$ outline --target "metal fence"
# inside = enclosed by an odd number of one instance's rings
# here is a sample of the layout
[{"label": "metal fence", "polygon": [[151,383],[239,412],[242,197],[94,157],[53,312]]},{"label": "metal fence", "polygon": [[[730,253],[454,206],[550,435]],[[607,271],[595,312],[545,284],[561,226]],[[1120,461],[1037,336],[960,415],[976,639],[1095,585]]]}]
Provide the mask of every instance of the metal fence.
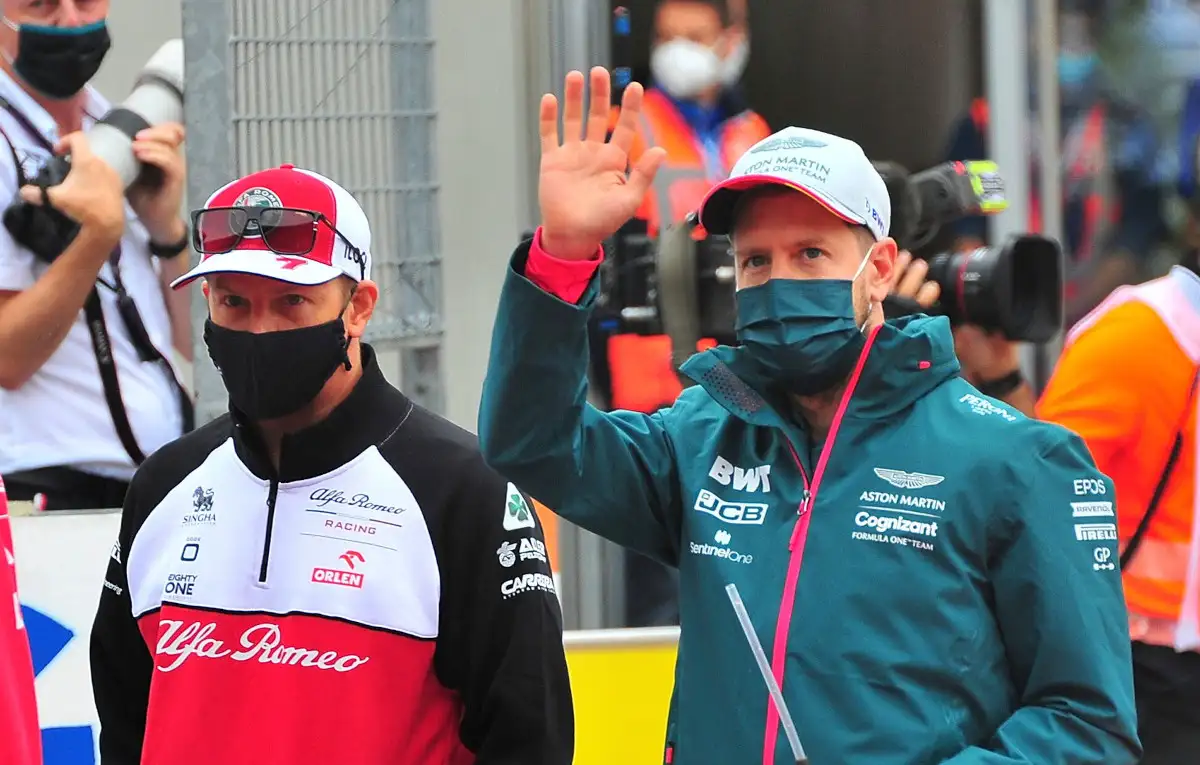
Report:
[{"label": "metal fence", "polygon": [[[208,194],[234,177],[287,162],[326,175],[348,189],[364,207],[372,228],[373,275],[381,290],[381,300],[367,335],[386,363],[398,363],[398,369],[384,369],[392,380],[402,377],[407,393],[422,404],[440,412],[445,402],[440,372],[441,316],[441,268],[435,161],[435,121],[430,0],[183,0],[186,76],[190,206],[201,204]],[[196,298],[197,362],[195,375],[201,422],[224,411],[226,394],[208,359],[199,335],[206,309]]]}]

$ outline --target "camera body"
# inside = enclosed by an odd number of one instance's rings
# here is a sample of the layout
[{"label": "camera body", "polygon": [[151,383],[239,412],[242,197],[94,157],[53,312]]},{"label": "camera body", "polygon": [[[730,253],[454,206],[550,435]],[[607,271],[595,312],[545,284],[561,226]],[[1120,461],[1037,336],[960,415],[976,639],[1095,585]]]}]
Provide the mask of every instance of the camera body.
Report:
[{"label": "camera body", "polygon": [[36,178],[30,180],[20,179],[18,183],[29,183],[42,189],[42,205],[35,205],[19,200],[4,211],[3,223],[15,240],[31,251],[42,262],[53,262],[79,233],[80,224],[52,207],[45,189],[62,183],[70,170],[70,162],[64,157],[55,157],[39,171]]},{"label": "camera body", "polygon": [[646,220],[632,219],[605,246],[607,256],[600,272],[601,292],[597,310],[610,334],[658,335],[684,332],[693,337],[692,346],[703,337],[724,344],[733,344],[736,313],[733,260],[727,237],[696,236],[701,231],[693,214],[688,219],[666,227],[655,240],[648,237]]},{"label": "camera body", "polygon": [[[932,307],[924,308],[909,300],[889,296],[883,307],[888,317],[920,312],[947,316],[952,324],[971,323],[990,331],[1000,332],[1010,340],[1039,343],[1050,341],[1061,329],[1063,322],[1063,252],[1055,240],[1028,232],[1011,237],[999,247],[980,247],[968,252],[947,252],[925,257],[929,267],[927,278],[939,284],[941,297]],[[916,251],[932,240],[941,227],[964,217],[995,214],[1007,208],[1002,181],[994,162],[949,162],[910,176],[904,168],[891,162],[875,163],[888,189],[893,211],[891,234],[901,248]]]}]

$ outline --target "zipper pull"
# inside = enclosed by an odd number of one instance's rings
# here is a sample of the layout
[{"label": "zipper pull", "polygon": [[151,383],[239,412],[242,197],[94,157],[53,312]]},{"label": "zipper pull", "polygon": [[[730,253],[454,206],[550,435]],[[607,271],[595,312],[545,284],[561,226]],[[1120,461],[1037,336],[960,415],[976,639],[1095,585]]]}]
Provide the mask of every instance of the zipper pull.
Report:
[{"label": "zipper pull", "polygon": [[811,501],[811,493],[809,489],[805,488],[802,494],[802,500],[798,509],[798,516],[802,515],[809,510],[809,506]]}]

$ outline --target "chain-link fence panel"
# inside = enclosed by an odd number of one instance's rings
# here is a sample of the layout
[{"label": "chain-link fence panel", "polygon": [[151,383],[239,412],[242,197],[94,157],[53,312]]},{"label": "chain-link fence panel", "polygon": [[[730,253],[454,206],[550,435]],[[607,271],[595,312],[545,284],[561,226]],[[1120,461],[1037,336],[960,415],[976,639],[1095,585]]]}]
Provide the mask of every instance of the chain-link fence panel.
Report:
[{"label": "chain-link fence panel", "polygon": [[[444,406],[438,357],[442,327],[440,248],[435,165],[435,122],[430,0],[184,0],[191,203],[197,206],[211,190],[237,176],[286,163],[321,173],[347,188],[363,206],[372,227],[373,276],[382,294],[366,338],[381,351],[398,351],[404,384],[410,395],[436,411]],[[197,371],[197,388],[206,416],[224,410],[223,390],[210,390],[218,376]],[[207,364],[207,356],[200,344],[196,362]],[[220,86],[228,90],[224,99],[210,91]],[[226,159],[212,156],[223,148],[231,154]]]}]

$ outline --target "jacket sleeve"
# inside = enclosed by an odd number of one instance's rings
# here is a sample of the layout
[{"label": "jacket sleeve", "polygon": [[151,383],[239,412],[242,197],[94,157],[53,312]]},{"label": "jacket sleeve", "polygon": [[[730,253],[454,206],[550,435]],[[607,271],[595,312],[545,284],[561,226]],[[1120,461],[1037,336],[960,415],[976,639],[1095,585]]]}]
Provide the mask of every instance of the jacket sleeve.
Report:
[{"label": "jacket sleeve", "polygon": [[476,765],[571,765],[574,751],[574,716],[563,641],[563,621],[540,524],[530,500],[477,459],[454,500],[451,510],[443,515],[442,551],[439,555],[443,583],[441,627],[435,662],[444,684],[460,693],[464,706],[459,737],[476,755]]},{"label": "jacket sleeve", "polygon": [[522,275],[531,244],[527,242],[516,251],[502,291],[479,415],[480,444],[487,462],[561,516],[605,538],[670,564],[677,564],[680,532],[680,505],[675,451],[667,434],[667,422],[675,413],[670,409],[649,415],[629,411],[601,412],[586,402],[589,348],[586,323],[597,293],[596,277],[578,305],[568,304],[542,290]]},{"label": "jacket sleeve", "polygon": [[1032,765],[1052,762],[1061,765],[1134,765],[1142,755],[1137,730],[1127,618],[1118,564],[1113,483],[1096,469],[1081,439],[1061,428],[1043,423],[1030,424],[1048,437],[1022,479],[1015,466],[1013,484],[995,484],[1012,498],[1012,506],[996,516],[1004,528],[995,530],[990,564],[996,616],[1007,650],[1009,668],[1019,707],[984,746],[969,748],[948,761],[948,765]]},{"label": "jacket sleeve", "polygon": [[133,615],[125,564],[133,539],[135,522],[140,514],[136,497],[136,477],[125,498],[118,538],[114,543],[90,638],[91,675],[94,696],[100,723],[99,745],[101,765],[136,765],[140,763],[145,729],[153,662]]}]

